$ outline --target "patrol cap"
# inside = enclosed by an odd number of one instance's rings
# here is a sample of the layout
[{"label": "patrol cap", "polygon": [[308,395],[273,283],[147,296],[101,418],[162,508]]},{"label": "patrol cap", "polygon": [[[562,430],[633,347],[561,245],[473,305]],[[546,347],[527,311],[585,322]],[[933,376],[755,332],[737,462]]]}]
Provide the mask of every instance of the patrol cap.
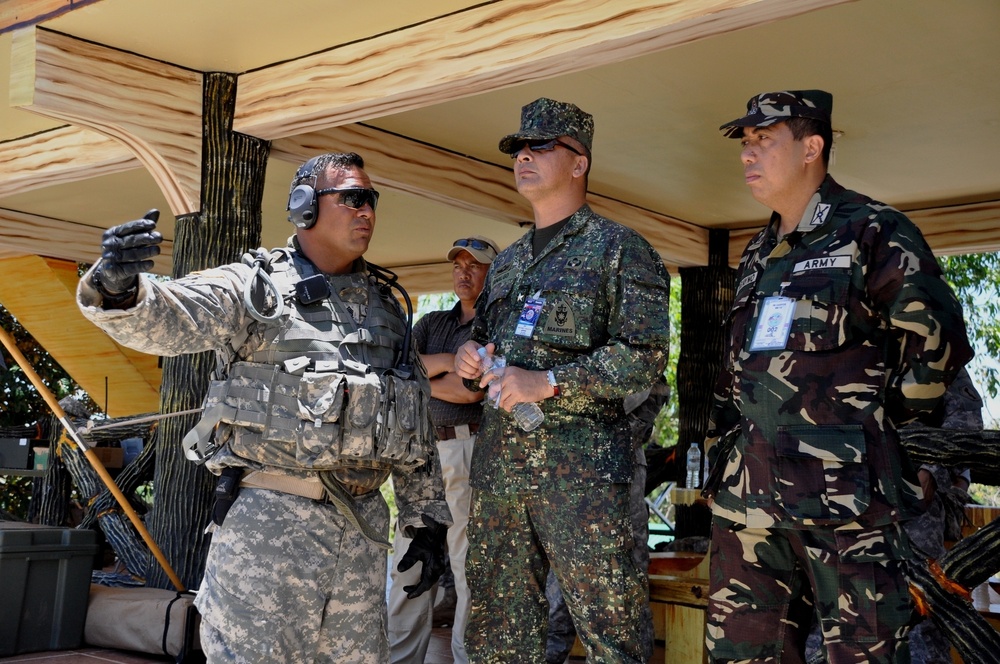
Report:
[{"label": "patrol cap", "polygon": [[583,111],[571,103],[561,102],[542,97],[522,107],[520,131],[506,136],[499,141],[499,150],[505,154],[510,154],[516,142],[522,140],[554,139],[563,136],[571,137],[581,143],[589,153],[592,147],[594,128],[593,116]]},{"label": "patrol cap", "polygon": [[451,261],[462,251],[466,251],[474,257],[476,261],[485,264],[490,264],[499,252],[497,244],[492,240],[483,236],[473,236],[466,238],[456,239],[447,255],[447,260]]},{"label": "patrol cap", "polygon": [[748,101],[746,115],[721,126],[720,129],[727,138],[742,138],[744,127],[764,127],[796,117],[809,118],[831,124],[831,119],[833,99],[830,93],[820,90],[793,90],[763,93],[756,95]]}]

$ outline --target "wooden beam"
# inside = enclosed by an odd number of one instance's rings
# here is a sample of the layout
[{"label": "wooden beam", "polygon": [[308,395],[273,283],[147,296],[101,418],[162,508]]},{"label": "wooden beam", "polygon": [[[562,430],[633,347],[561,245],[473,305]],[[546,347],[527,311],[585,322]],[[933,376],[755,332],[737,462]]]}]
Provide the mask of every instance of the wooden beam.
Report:
[{"label": "wooden beam", "polygon": [[202,77],[199,73],[37,28],[26,28],[13,33],[11,62],[10,105],[96,131],[120,142],[142,162],[163,192],[175,216],[200,211],[202,132]]},{"label": "wooden beam", "polygon": [[138,168],[142,165],[129,150],[119,142],[89,129],[71,126],[65,126],[0,144],[0,197],[23,193],[45,187],[79,181]]},{"label": "wooden beam", "polygon": [[904,212],[921,230],[932,249],[939,255],[974,253],[995,251],[1000,242],[1000,199],[971,204],[927,208]]},{"label": "wooden beam", "polygon": [[244,74],[240,78],[234,130],[270,140],[434,105],[485,92],[545,79],[633,58],[698,40],[840,4],[849,0],[631,0],[627,2],[594,2],[590,0],[508,0],[486,4],[399,30]]},{"label": "wooden beam", "polygon": [[49,20],[69,12],[99,1],[100,0],[0,0],[0,34],[1,34]]},{"label": "wooden beam", "polygon": [[[1000,243],[1000,199],[969,204],[912,209],[903,211],[919,228],[936,255],[946,255],[993,252]],[[729,264],[736,267],[747,243],[761,227],[731,231],[729,250]]]},{"label": "wooden beam", "polygon": [[[0,301],[52,356],[97,403],[103,406],[106,400],[108,415],[117,417],[159,410],[159,393],[160,373],[155,356],[145,355],[117,345],[106,334],[83,317],[75,302],[75,291],[78,280],[76,263],[42,258],[36,255],[0,260]],[[31,289],[24,287],[26,274],[31,276]]]},{"label": "wooden beam", "polygon": [[[43,256],[71,261],[75,263],[93,263],[99,258],[101,239],[105,228],[91,226],[71,221],[56,219],[0,208],[0,244],[6,252]],[[155,260],[154,274],[170,275],[173,241],[165,238],[161,245],[161,253]]]},{"label": "wooden beam", "polygon": [[[354,150],[364,157],[370,177],[380,186],[427,198],[490,219],[519,224],[533,219],[529,203],[514,189],[512,169],[476,160],[364,125],[351,125],[278,140],[272,143],[271,157],[298,164],[320,152]],[[707,265],[707,230],[686,222],[592,193],[587,197],[594,211],[637,230],[656,248],[664,262],[671,266]]]}]

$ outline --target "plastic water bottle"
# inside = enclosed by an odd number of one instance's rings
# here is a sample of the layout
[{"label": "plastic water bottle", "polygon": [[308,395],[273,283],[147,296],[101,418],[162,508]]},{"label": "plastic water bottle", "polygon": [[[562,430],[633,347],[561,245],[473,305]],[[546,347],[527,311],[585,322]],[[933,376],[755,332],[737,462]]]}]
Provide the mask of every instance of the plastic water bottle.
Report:
[{"label": "plastic water bottle", "polygon": [[[490,359],[485,348],[480,348],[478,352],[481,359],[481,368],[484,373],[492,370],[496,376],[488,385],[487,401],[497,409],[501,396],[499,385],[494,388],[494,384],[501,377],[506,366],[506,361],[504,357],[495,355]],[[511,415],[519,427],[526,432],[534,431],[544,420],[544,415],[539,405],[533,402],[523,402],[515,405],[511,411]]]},{"label": "plastic water bottle", "polygon": [[691,443],[686,459],[686,488],[698,488],[701,484],[702,457],[698,443]]}]

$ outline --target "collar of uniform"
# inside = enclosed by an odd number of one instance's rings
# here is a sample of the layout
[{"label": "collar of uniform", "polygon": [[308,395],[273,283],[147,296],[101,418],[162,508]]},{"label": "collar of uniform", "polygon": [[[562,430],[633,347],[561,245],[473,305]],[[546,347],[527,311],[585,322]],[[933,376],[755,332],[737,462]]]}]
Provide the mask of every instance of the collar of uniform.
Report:
[{"label": "collar of uniform", "polygon": [[[583,228],[592,214],[589,204],[585,203],[577,211],[572,214],[566,224],[556,236],[566,237],[570,235],[578,233]],[[528,263],[534,262],[545,256],[554,245],[551,240],[537,257],[531,258],[533,251],[532,247],[535,229],[533,227],[531,232],[525,234],[519,241],[523,244],[519,251],[527,251]]]},{"label": "collar of uniform", "polygon": [[839,199],[839,187],[831,177],[827,174],[805,209],[797,227],[797,231],[806,234],[823,226],[831,219]]}]

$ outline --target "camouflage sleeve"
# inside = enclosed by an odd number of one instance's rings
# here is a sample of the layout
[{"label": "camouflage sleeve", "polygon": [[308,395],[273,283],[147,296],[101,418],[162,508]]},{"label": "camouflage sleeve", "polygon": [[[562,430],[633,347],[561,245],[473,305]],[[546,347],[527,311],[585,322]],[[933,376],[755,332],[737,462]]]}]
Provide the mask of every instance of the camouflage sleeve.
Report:
[{"label": "camouflage sleeve", "polygon": [[669,274],[653,248],[638,234],[630,233],[623,240],[617,263],[609,266],[612,277],[609,281],[607,296],[610,301],[607,341],[576,361],[553,368],[563,396],[569,398],[582,394],[592,398],[623,399],[628,395],[646,389],[663,373],[668,358],[669,340]]},{"label": "camouflage sleeve", "polygon": [[[431,452],[426,463],[409,472],[394,470],[392,476],[392,482],[398,510],[398,524],[404,531],[424,526],[420,515],[425,514],[439,523],[449,526],[453,524],[450,510],[446,504],[439,456],[432,439],[430,446]],[[433,428],[428,417],[428,424],[432,433]]]},{"label": "camouflage sleeve", "polygon": [[101,328],[120,344],[145,353],[170,356],[213,350],[223,345],[249,321],[242,299],[243,284],[249,275],[249,268],[240,263],[191,274],[179,279],[162,282],[140,275],[138,298],[135,306],[127,310],[105,310],[101,307],[102,297],[92,283],[93,268],[78,282],[77,303],[84,316]]},{"label": "camouflage sleeve", "polygon": [[866,286],[876,308],[899,339],[898,357],[888,357],[890,374],[888,380],[886,406],[890,418],[897,426],[910,421],[921,413],[933,410],[958,372],[974,354],[968,340],[960,303],[944,278],[935,257],[917,227],[901,213],[891,209],[881,211],[866,233],[865,239],[870,251],[866,265]]},{"label": "camouflage sleeve", "polygon": [[724,367],[717,381],[713,396],[713,404],[709,417],[709,421],[703,446],[710,465],[714,465],[720,453],[719,443],[727,434],[740,425],[741,419],[740,411],[734,401],[731,388],[734,378],[732,372]]},{"label": "camouflage sleeve", "polygon": [[[392,475],[392,482],[398,510],[398,527],[405,529],[424,527],[421,517],[424,513],[439,523],[450,526],[453,522],[445,498],[440,461],[435,444],[436,436],[429,412],[427,412],[425,426],[427,438],[422,442],[429,452],[427,462],[408,473],[394,468]],[[414,368],[417,373],[416,378],[420,383],[426,398],[430,398],[430,384],[425,368],[414,347],[410,353],[415,357]]]}]

